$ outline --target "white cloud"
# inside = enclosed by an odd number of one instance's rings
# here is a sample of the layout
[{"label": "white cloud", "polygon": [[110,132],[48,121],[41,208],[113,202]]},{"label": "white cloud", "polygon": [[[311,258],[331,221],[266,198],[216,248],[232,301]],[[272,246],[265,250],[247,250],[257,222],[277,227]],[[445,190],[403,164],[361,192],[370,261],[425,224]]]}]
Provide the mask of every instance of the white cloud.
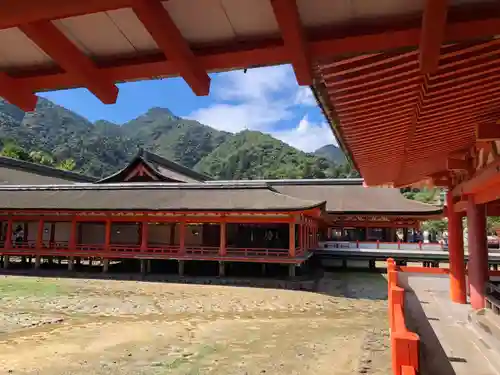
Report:
[{"label": "white cloud", "polygon": [[275,107],[269,106],[265,103],[262,104],[249,102],[239,104],[234,104],[218,103],[206,108],[201,108],[191,113],[189,117],[216,129],[234,133],[247,129],[258,130],[265,131],[276,123],[291,116],[285,108],[278,106]]},{"label": "white cloud", "polygon": [[271,135],[294,147],[307,152],[313,152],[319,148],[328,144],[337,144],[337,143],[330,128],[326,122],[316,123],[309,121],[308,117],[304,116],[299,123],[297,127],[281,131],[270,132]]},{"label": "white cloud", "polygon": [[[310,152],[326,144],[336,143],[330,129],[326,123],[314,123],[309,121],[307,112],[317,104],[309,87],[299,87],[296,83],[294,73],[290,66],[277,66],[251,69],[246,72],[240,71],[221,73],[213,76],[211,92],[216,101],[210,106],[193,111],[188,117],[217,129],[235,133],[245,129],[258,130],[269,134],[299,149]],[[283,130],[277,130],[277,126],[297,118],[297,109],[302,119],[297,126]]]},{"label": "white cloud", "polygon": [[295,104],[300,105],[309,106],[313,106],[317,105],[316,101],[312,92],[310,88],[308,87],[302,86],[298,88],[295,98]]}]

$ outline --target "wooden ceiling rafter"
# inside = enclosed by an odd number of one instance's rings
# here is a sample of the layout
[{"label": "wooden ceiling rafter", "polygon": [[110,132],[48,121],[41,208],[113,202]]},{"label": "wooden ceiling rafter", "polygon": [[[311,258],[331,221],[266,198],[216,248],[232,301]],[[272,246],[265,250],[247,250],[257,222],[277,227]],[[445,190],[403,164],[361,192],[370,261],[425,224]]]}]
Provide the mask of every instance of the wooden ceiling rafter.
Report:
[{"label": "wooden ceiling rafter", "polygon": [[208,95],[210,90],[210,78],[205,69],[197,59],[188,43],[184,38],[160,0],[134,0],[132,4],[133,11],[144,26],[165,56],[168,61],[172,61],[179,73],[192,89],[194,93],[200,96]]},{"label": "wooden ceiling rafter", "polygon": [[[400,61],[403,67],[397,65],[389,67],[378,57],[379,72],[375,72],[370,68],[364,69],[360,59],[359,75],[353,80],[350,74],[345,78],[340,70],[335,72],[336,82],[333,86],[341,87],[341,92],[330,90],[329,97],[338,116],[337,124],[341,127],[344,139],[348,140],[350,152],[356,156],[356,163],[369,184],[392,182],[398,185],[406,184],[415,174],[422,177],[447,169],[446,155],[465,148],[469,149],[475,144],[474,126],[495,121],[500,114],[497,109],[500,104],[500,91],[498,84],[500,80],[500,41],[494,40],[474,43],[449,45],[442,48],[438,68],[430,75],[420,75],[416,67],[419,60],[416,55],[413,63],[405,58],[398,60],[392,54],[389,58],[393,61]],[[391,149],[391,157],[376,157],[381,148]],[[381,78],[385,83],[383,93],[375,89]],[[436,148],[436,137],[446,139],[442,146]],[[345,64],[351,71],[354,66]],[[414,85],[417,80],[421,81],[419,86]],[[397,75],[399,79],[394,79],[391,75]],[[381,76],[384,71],[390,75]],[[378,173],[371,173],[375,167]],[[323,71],[319,65],[319,75]]]},{"label": "wooden ceiling rafter", "polygon": [[424,0],[424,10],[422,20],[422,28],[420,40],[419,59],[420,69],[423,74],[427,74],[434,73],[438,66],[440,58],[441,47],[444,41],[445,35],[448,7],[448,0]]},{"label": "wooden ceiling rafter", "polygon": [[[188,76],[188,81],[199,94],[207,92],[207,72],[244,68],[251,66],[272,65],[293,62],[294,52],[285,47],[281,39],[271,38],[256,42],[245,42],[235,45],[190,49],[189,42],[181,55],[182,59],[166,59],[164,54],[128,58],[124,60],[101,61],[95,56],[94,61],[99,68],[100,76],[110,79],[113,83],[154,77],[166,77],[179,75]],[[308,40],[298,45],[309,54],[311,60],[315,61],[340,55],[365,53],[370,50],[382,50],[413,47],[419,44],[420,28],[410,23],[406,28],[381,30],[376,26],[351,27],[329,31],[302,30],[302,35],[311,35]],[[3,0],[0,16],[0,29],[19,26],[27,23],[52,20],[136,6],[139,0],[90,0],[83,2],[69,2],[65,0],[46,0],[41,7],[40,2],[33,0]],[[444,39],[450,41],[482,37],[494,31],[500,34],[500,21],[495,14],[464,9],[458,9],[446,25]],[[29,87],[32,92],[44,91],[64,88],[85,87],[86,81],[71,73],[52,69],[26,72],[9,69],[8,74],[24,87]],[[365,57],[354,57],[358,61],[374,62],[385,55],[381,53],[372,53]],[[155,0],[157,9],[168,15],[159,0]],[[398,24],[398,19],[388,20],[386,24]],[[187,64],[179,64],[178,60],[187,61]],[[337,65],[347,67],[341,60]],[[154,17],[160,18],[156,13]],[[300,32],[295,29],[295,34]]]},{"label": "wooden ceiling rafter", "polygon": [[39,21],[32,23],[21,25],[20,30],[59,65],[63,69],[68,73],[76,77],[97,97],[105,104],[111,104],[115,103],[118,95],[118,89],[114,82],[102,74],[89,57],[88,57],[74,44],[50,21]]},{"label": "wooden ceiling rafter", "polygon": [[312,64],[311,56],[305,33],[303,29],[299,11],[296,0],[270,0],[277,23],[281,32],[284,46],[289,52],[291,63],[294,70],[297,81],[299,85],[311,85],[313,81]]}]

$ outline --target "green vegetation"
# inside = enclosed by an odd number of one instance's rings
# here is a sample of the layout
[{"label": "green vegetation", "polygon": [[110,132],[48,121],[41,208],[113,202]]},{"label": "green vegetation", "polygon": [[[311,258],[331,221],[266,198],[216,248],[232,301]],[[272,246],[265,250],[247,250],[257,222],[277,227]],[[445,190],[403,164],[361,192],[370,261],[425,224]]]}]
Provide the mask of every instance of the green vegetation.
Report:
[{"label": "green vegetation", "polygon": [[98,177],[107,176],[124,167],[140,147],[156,153],[185,166],[212,176],[225,179],[292,178],[359,177],[358,173],[346,163],[340,150],[334,146],[322,148],[315,154],[307,154],[260,132],[246,131],[234,135],[216,130],[192,120],[182,119],[163,108],[152,108],[148,112],[129,122],[119,125],[106,121],[92,122],[41,97],[35,112],[26,113],[0,99],[0,139],[6,140],[1,151],[2,155],[65,169],[72,169],[83,174]]},{"label": "green vegetation", "polygon": [[0,280],[0,293],[4,298],[11,297],[31,296],[40,297],[54,297],[61,294],[64,290],[60,285],[54,283],[54,281],[45,279],[31,278],[2,277]]},{"label": "green vegetation", "polygon": [[8,140],[9,141],[1,142],[3,145],[0,151],[0,155],[3,156],[21,160],[58,168],[70,171],[74,170],[76,165],[75,161],[72,159],[67,159],[59,161],[56,160],[53,155],[43,151],[33,151],[29,152],[12,141]]}]

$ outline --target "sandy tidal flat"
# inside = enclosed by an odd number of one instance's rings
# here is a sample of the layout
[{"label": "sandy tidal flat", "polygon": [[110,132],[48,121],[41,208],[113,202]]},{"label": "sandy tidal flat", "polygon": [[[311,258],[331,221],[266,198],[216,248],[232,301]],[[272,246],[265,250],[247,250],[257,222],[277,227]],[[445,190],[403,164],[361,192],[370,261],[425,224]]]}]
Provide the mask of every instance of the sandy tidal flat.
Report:
[{"label": "sandy tidal flat", "polygon": [[364,374],[381,375],[390,373],[390,357],[387,329],[386,281],[380,274],[326,274],[319,284],[317,293],[298,291],[203,285],[152,283],[146,282],[0,276],[0,374],[74,375],[115,374],[134,375],[187,374],[206,374],[341,375]]}]

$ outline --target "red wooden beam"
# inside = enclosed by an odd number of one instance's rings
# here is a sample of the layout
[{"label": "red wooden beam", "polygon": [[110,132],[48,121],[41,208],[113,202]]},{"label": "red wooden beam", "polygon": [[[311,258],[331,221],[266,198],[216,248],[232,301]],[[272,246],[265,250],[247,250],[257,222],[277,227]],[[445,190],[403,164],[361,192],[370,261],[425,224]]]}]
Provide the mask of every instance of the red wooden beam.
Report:
[{"label": "red wooden beam", "polygon": [[32,93],[24,84],[18,82],[18,80],[11,77],[5,73],[0,72],[0,96],[2,97],[10,103],[17,106],[23,110],[28,112],[34,110],[36,106],[38,97]]},{"label": "red wooden beam", "polygon": [[210,78],[205,69],[196,58],[190,47],[173,21],[160,0],[136,0],[133,4],[133,9],[136,15],[146,28],[162,51],[167,59],[172,61],[176,66],[177,70],[194,92],[198,95],[208,95],[210,87]]},{"label": "red wooden beam", "polygon": [[297,80],[300,85],[311,85],[313,81],[312,66],[310,52],[302,26],[296,0],[271,0],[272,7],[281,32],[285,47],[288,51]]},{"label": "red wooden beam", "polygon": [[0,28],[5,28],[14,27],[23,24],[44,20],[50,20],[75,16],[113,10],[123,8],[131,7],[132,0],[91,0],[79,1],[57,0],[1,0],[0,5],[2,10],[0,16]]},{"label": "red wooden beam", "polygon": [[433,73],[437,69],[439,62],[441,46],[444,40],[448,6],[448,0],[425,0],[425,5],[422,23],[422,28],[420,40],[420,68],[423,74]]},{"label": "red wooden beam", "polygon": [[489,122],[491,123],[482,123],[476,125],[476,137],[477,141],[495,141],[500,140],[500,123]]},{"label": "red wooden beam", "polygon": [[105,76],[104,72],[100,71],[89,58],[81,51],[50,21],[41,21],[22,25],[20,28],[22,32],[43,50],[61,67],[68,73],[73,76],[78,78],[85,86],[105,104],[115,104],[118,93],[118,89],[112,80]]},{"label": "red wooden beam", "polygon": [[[316,37],[308,43],[312,59],[327,58],[341,54],[351,54],[364,53],[368,51],[409,47],[418,45],[420,28],[409,27],[403,30],[395,31],[389,30],[385,31],[366,29],[361,32],[357,30],[346,36],[338,37],[338,34],[324,33]],[[250,66],[284,64],[290,62],[289,52],[282,44],[281,40],[272,39],[267,41],[252,43],[240,43],[236,45],[227,45],[218,49],[208,48],[195,50],[196,61],[202,66],[205,71],[218,71],[243,68]],[[108,62],[100,70],[108,77],[114,81],[124,81],[149,78],[159,76],[173,76],[178,75],[178,64],[170,60],[165,60],[164,56],[137,58],[124,61]],[[446,41],[455,41],[471,39],[500,34],[500,19],[493,15],[489,18],[476,21],[463,21],[448,22],[446,30]],[[57,89],[68,87],[83,86],[82,80],[68,73],[47,71],[17,79],[34,91]],[[4,16],[3,9],[0,13],[0,28],[2,28],[2,20]]]},{"label": "red wooden beam", "polygon": [[447,169],[450,170],[468,170],[470,167],[470,163],[466,160],[450,158],[448,158],[446,164]]}]

